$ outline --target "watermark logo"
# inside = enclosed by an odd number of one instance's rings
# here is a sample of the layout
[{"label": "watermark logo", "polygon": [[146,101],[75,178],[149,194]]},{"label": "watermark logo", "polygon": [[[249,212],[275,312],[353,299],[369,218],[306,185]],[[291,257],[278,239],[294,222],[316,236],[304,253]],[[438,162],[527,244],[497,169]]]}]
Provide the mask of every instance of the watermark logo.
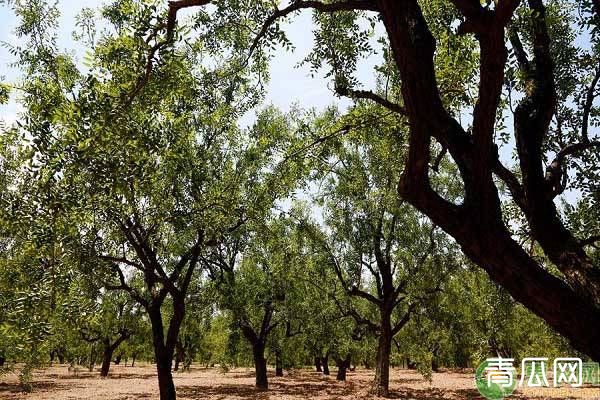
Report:
[{"label": "watermark logo", "polygon": [[538,357],[531,357],[529,358],[523,358],[521,365],[521,378],[519,382],[519,386],[523,386],[527,377],[526,385],[529,387],[547,387],[549,386],[546,374],[546,363],[548,362],[548,358]]},{"label": "watermark logo", "polygon": [[[600,385],[600,365],[595,362],[589,362],[583,363],[580,358],[567,357],[554,359],[552,365],[547,357],[526,357],[521,360],[520,380],[514,365],[514,358],[487,358],[476,370],[476,385],[480,393],[488,400],[500,400],[511,395],[517,387],[540,388],[549,388],[551,383],[554,388],[579,388],[585,385]],[[552,370],[548,371],[551,364]]]},{"label": "watermark logo", "polygon": [[512,394],[515,389],[517,384],[516,378],[516,370],[513,365],[515,359],[498,357],[499,358],[490,358],[483,362],[476,370],[476,385],[480,393],[489,400],[500,400]]},{"label": "watermark logo", "polygon": [[554,373],[554,386],[556,387],[561,385],[561,383],[565,384],[569,384],[573,387],[580,387],[583,382],[583,364],[581,359],[577,358],[557,358],[554,361],[553,375]]}]

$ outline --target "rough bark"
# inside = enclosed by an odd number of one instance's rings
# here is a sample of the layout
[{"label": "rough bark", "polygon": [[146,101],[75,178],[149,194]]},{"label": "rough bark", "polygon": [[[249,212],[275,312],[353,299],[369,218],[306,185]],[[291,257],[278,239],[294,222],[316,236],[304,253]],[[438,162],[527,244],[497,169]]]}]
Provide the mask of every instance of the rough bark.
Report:
[{"label": "rough bark", "polygon": [[167,335],[165,338],[160,306],[152,306],[148,308],[152,329],[154,350],[158,377],[159,385],[160,400],[176,400],[176,392],[171,371],[176,343],[180,327],[185,311],[183,300],[181,299],[174,299],[173,306],[173,314],[170,321]]},{"label": "rough bark", "polygon": [[108,375],[113,352],[109,345],[108,346],[104,348],[104,349],[101,368],[100,375],[100,376],[104,377],[107,377]]},{"label": "rough bark", "polygon": [[375,377],[371,391],[373,395],[387,397],[389,394],[389,372],[391,347],[393,336],[391,324],[389,315],[382,317],[380,335],[379,333],[376,361],[376,368]]},{"label": "rough bark", "polygon": [[264,344],[259,342],[253,344],[253,353],[255,368],[255,385],[258,390],[267,391],[268,387],[267,366],[265,357],[264,356]]},{"label": "rough bark", "polygon": [[[525,190],[521,189],[517,180],[511,189],[515,202],[525,211],[531,226],[546,220],[546,226],[534,230],[534,235],[549,256],[564,273],[571,286],[544,269],[512,238],[504,223],[499,203],[499,196],[490,171],[499,174],[499,163],[485,146],[492,146],[493,132],[488,131],[490,117],[495,118],[494,100],[487,101],[485,110],[480,107],[480,114],[473,115],[480,120],[472,137],[449,115],[442,105],[436,81],[433,60],[435,41],[416,1],[402,1],[380,0],[378,4],[392,47],[394,58],[403,80],[402,93],[410,124],[410,139],[408,157],[399,190],[402,196],[439,226],[456,239],[467,256],[486,271],[494,281],[501,285],[517,300],[543,319],[558,332],[570,339],[572,346],[600,361],[600,331],[596,328],[600,323],[600,310],[591,299],[595,290],[594,278],[586,266],[585,257],[578,257],[576,250],[560,251],[554,257],[551,245],[570,246],[571,241],[560,235],[561,227],[557,225],[547,201],[542,202],[535,188],[539,181],[540,132],[547,128],[547,109],[525,115],[523,119],[536,118],[529,126],[535,130],[521,129],[534,143],[518,143],[517,147],[525,157],[521,157],[521,167],[524,177]],[[432,135],[447,148],[459,169],[465,185],[465,200],[463,205],[455,205],[444,200],[432,188],[428,180],[429,150]],[[489,76],[482,70],[482,83],[480,88],[491,87],[488,92],[479,91],[485,96],[497,96],[498,76]],[[482,45],[482,49],[495,49],[500,50],[493,66],[504,59],[505,51],[498,41],[503,29],[495,28],[495,46]],[[540,63],[542,67],[548,70],[548,64]],[[545,240],[543,235],[551,236],[551,240]],[[581,292],[592,293],[587,296]]]},{"label": "rough bark", "polygon": [[166,352],[162,351],[160,355],[157,355],[157,370],[159,385],[160,400],[176,400],[176,392],[171,371],[172,359],[172,354],[171,356]]}]

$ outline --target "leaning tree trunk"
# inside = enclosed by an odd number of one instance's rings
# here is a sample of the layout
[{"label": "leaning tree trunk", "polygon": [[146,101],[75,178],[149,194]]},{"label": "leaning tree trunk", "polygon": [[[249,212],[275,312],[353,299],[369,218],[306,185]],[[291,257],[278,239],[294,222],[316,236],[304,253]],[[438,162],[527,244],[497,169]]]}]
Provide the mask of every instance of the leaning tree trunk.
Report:
[{"label": "leaning tree trunk", "polygon": [[376,363],[376,370],[375,377],[372,389],[372,393],[377,396],[387,397],[389,394],[389,377],[390,357],[392,340],[393,336],[391,326],[390,315],[384,314],[382,317],[381,330],[378,341],[378,345]]},{"label": "leaning tree trunk", "polygon": [[109,345],[111,344],[105,344],[103,354],[101,370],[100,375],[102,377],[107,377],[109,372],[110,365],[113,353],[113,348]]},{"label": "leaning tree trunk", "polygon": [[282,359],[281,350],[277,349],[275,353],[276,358],[275,362],[276,360],[275,376],[280,377],[284,376],[283,375],[283,370]]},{"label": "leaning tree trunk", "polygon": [[253,343],[253,353],[255,368],[255,373],[256,377],[255,386],[260,390],[268,391],[268,386],[267,367],[266,360],[264,356],[264,344],[258,340],[257,342]]}]

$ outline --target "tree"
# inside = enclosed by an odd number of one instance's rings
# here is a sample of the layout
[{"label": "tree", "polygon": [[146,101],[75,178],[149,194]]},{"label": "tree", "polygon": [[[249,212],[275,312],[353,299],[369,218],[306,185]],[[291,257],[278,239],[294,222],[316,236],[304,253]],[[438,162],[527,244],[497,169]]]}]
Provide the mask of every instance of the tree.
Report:
[{"label": "tree", "polygon": [[[347,305],[341,305],[345,312],[378,336],[375,380],[372,391],[378,395],[388,396],[390,359],[393,339],[408,322],[412,314],[423,302],[443,289],[445,278],[456,266],[455,250],[447,239],[411,207],[405,204],[398,198],[397,187],[400,177],[400,170],[397,166],[405,155],[394,130],[386,131],[385,116],[371,119],[371,125],[362,127],[360,131],[349,130],[337,141],[331,140],[332,151],[327,150],[327,167],[317,168],[324,177],[323,189],[318,198],[324,206],[325,222],[328,233],[312,234],[313,240],[317,240],[326,255],[326,262],[335,272],[345,294],[352,299]],[[357,299],[370,304],[366,316],[354,306]],[[357,107],[353,112],[364,118],[370,112]]]},{"label": "tree", "polygon": [[124,293],[106,293],[102,294],[96,290],[90,290],[89,285],[85,293],[79,293],[74,299],[73,309],[69,310],[66,319],[74,321],[81,339],[90,344],[100,344],[102,353],[102,360],[100,376],[107,377],[115,351],[127,340],[133,335],[138,333],[141,322],[141,316],[142,310],[138,309],[136,302]]},{"label": "tree", "polygon": [[228,243],[213,249],[202,258],[220,293],[220,306],[232,313],[235,323],[244,337],[251,344],[256,377],[256,387],[260,390],[268,390],[267,363],[265,352],[272,330],[285,323],[284,306],[287,294],[293,285],[294,279],[294,272],[298,266],[293,231],[294,226],[289,219],[274,217],[263,222],[259,221],[245,232],[234,238]]},{"label": "tree", "polygon": [[[450,5],[435,1],[346,0],[333,2],[295,1],[283,8],[273,10],[250,49],[255,51],[263,38],[270,43],[285,37],[275,22],[301,9],[311,8],[320,13],[339,13],[352,16],[340,36],[348,39],[358,26],[353,21],[365,12],[372,12],[384,23],[389,62],[382,70],[392,70],[388,84],[398,84],[391,94],[400,93],[397,98],[352,87],[357,58],[371,49],[352,45],[345,39],[338,48],[329,41],[318,41],[313,58],[318,66],[329,64],[339,94],[372,100],[401,116],[408,123],[409,147],[399,190],[403,198],[423,213],[458,242],[466,255],[515,298],[570,340],[573,346],[596,359],[600,359],[597,327],[600,323],[600,270],[594,262],[594,243],[598,240],[596,223],[592,220],[592,236],[578,237],[562,217],[556,201],[567,188],[583,188],[582,195],[591,204],[597,204],[598,138],[590,128],[594,126],[597,77],[599,3],[586,1],[581,6],[578,18],[559,2],[505,0],[494,4],[455,0]],[[449,202],[432,186],[431,179],[436,163],[431,161],[435,141],[441,148],[441,157],[448,155],[457,166],[465,187],[460,203]],[[511,202],[523,217],[530,237],[540,245],[548,259],[559,270],[555,274],[531,256],[514,238],[502,207],[502,201]],[[504,117],[511,118],[518,164],[511,169],[499,156],[498,143],[509,134],[498,129]],[[171,27],[178,9],[189,6],[206,5],[209,1],[173,1],[171,5]],[[467,128],[460,123],[460,115],[469,115]],[[475,88],[474,100],[463,95]],[[448,51],[435,51],[441,42]],[[580,171],[574,179],[568,178],[573,171]],[[514,98],[519,98],[516,107],[511,106]]]},{"label": "tree", "polygon": [[[177,41],[164,31],[162,10],[147,2],[117,1],[103,8],[101,14],[111,28],[100,35],[81,35],[89,50],[87,71],[81,73],[68,55],[59,53],[53,40],[56,12],[45,14],[35,7],[24,5],[16,10],[38,22],[45,18],[43,29],[27,27],[22,33],[31,36],[32,48],[15,50],[25,68],[25,76],[20,88],[28,117],[19,128],[32,138],[31,159],[35,170],[55,191],[62,216],[68,219],[70,230],[64,241],[70,252],[72,262],[86,275],[103,283],[106,290],[126,292],[146,312],[151,324],[161,399],[174,399],[176,395],[171,373],[171,366],[190,292],[199,287],[194,281],[202,278],[197,270],[199,254],[204,246],[212,246],[240,227],[254,211],[252,205],[274,198],[284,183],[265,183],[265,175],[277,155],[279,140],[287,131],[269,125],[268,118],[248,131],[238,128],[236,120],[257,102],[257,91],[251,83],[253,74],[234,74],[238,67],[221,48],[210,50],[210,44],[203,41]],[[82,27],[93,33],[94,12],[81,20]],[[218,62],[210,67],[198,63],[205,51]]]}]

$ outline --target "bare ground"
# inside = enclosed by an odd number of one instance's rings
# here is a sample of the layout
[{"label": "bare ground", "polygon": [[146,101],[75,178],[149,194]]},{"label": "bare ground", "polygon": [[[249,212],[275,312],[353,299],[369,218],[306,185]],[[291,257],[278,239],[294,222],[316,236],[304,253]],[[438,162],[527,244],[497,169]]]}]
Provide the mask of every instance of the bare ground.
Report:
[{"label": "bare ground", "polygon": [[[254,377],[252,369],[239,368],[223,374],[217,369],[195,367],[189,372],[173,374],[179,399],[201,399],[218,400],[253,399],[269,400],[324,399],[348,400],[373,398],[368,392],[373,375],[372,370],[358,370],[348,373],[347,382],[337,382],[334,375],[328,377],[309,370],[295,370],[282,377],[269,376],[270,389],[267,393],[254,390]],[[111,366],[110,376],[102,380],[96,372],[90,373],[86,371],[70,372],[65,364],[37,371],[34,376],[34,392],[25,394],[19,390],[17,375],[0,376],[0,399],[56,400],[108,399],[113,400],[158,399],[157,381],[153,365],[130,367],[119,365]],[[391,371],[391,397],[400,399],[431,400],[482,399],[474,387],[473,371],[433,373],[432,383],[425,380],[416,371],[395,369]],[[600,399],[600,387],[566,389],[549,388],[542,390],[526,389],[515,393],[511,398],[530,399],[562,399],[567,398]]]}]

